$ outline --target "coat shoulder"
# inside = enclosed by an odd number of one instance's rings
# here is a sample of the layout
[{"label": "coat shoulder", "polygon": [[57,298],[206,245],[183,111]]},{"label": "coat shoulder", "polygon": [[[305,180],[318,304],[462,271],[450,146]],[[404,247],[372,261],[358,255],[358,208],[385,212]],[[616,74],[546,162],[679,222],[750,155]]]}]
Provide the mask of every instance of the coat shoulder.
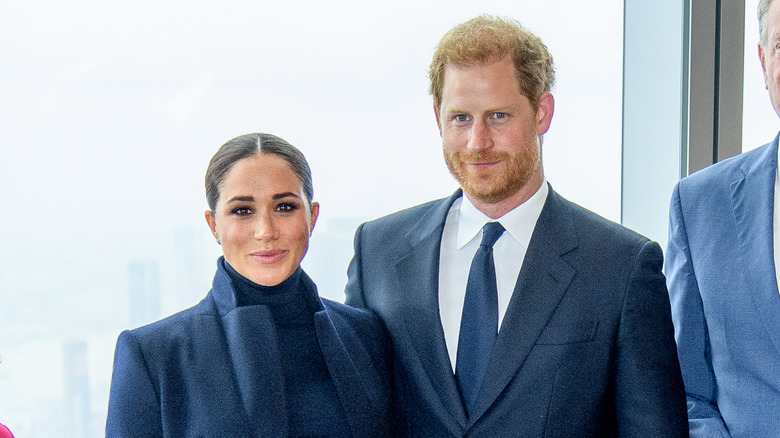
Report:
[{"label": "coat shoulder", "polygon": [[568,206],[571,213],[572,221],[573,225],[582,242],[594,239],[605,243],[609,246],[618,248],[623,247],[630,247],[634,248],[646,244],[650,239],[629,228],[606,218],[588,209],[573,202],[561,198]]},{"label": "coat shoulder", "polygon": [[422,217],[436,207],[444,203],[448,202],[448,198],[445,198],[431,201],[404,209],[373,220],[367,222],[363,225],[372,230],[382,230],[394,228],[402,228],[410,226],[416,223]]},{"label": "coat shoulder", "polygon": [[398,237],[390,233],[406,233],[412,228],[419,224],[422,219],[431,217],[431,215],[435,216],[435,222],[442,222],[454,200],[462,195],[459,189],[455,194],[449,197],[430,201],[392,213],[374,220],[364,223],[361,227],[365,233],[378,238],[385,236],[389,238]]},{"label": "coat shoulder", "polygon": [[731,182],[734,175],[741,175],[748,172],[767,159],[776,150],[773,146],[773,142],[755,149],[718,162],[691,174],[680,181],[680,187],[690,190],[710,189]]},{"label": "coat shoulder", "polygon": [[193,332],[198,331],[203,321],[203,317],[218,317],[208,295],[204,300],[192,307],[181,311],[157,321],[137,328],[125,331],[121,336],[130,336],[145,350],[156,350],[160,351],[177,348],[176,346],[191,339]]},{"label": "coat shoulder", "polygon": [[[554,237],[550,240],[557,243],[561,249],[567,248],[559,242],[574,242],[576,249],[564,256],[578,271],[591,278],[620,278],[627,279],[629,274],[636,268],[638,262],[647,263],[653,272],[660,272],[663,258],[660,246],[641,234],[629,228],[605,218],[575,203],[560,198],[564,208],[557,211],[561,217],[555,220],[562,221],[569,217],[571,224],[548,229],[547,235],[552,234],[561,237]],[[560,214],[563,210],[568,212]]]}]

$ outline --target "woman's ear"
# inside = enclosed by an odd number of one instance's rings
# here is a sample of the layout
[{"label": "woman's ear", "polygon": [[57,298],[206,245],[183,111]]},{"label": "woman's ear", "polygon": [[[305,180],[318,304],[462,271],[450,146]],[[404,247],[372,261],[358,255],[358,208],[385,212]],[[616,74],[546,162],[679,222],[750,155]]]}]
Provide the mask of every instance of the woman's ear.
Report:
[{"label": "woman's ear", "polygon": [[319,203],[317,202],[313,202],[311,206],[310,226],[308,227],[310,228],[309,233],[311,237],[311,235],[316,224],[317,218],[318,220],[319,210]]},{"label": "woman's ear", "polygon": [[214,238],[216,239],[217,243],[221,244],[220,238],[216,229],[216,222],[214,214],[211,210],[206,210],[204,214],[205,218]]}]

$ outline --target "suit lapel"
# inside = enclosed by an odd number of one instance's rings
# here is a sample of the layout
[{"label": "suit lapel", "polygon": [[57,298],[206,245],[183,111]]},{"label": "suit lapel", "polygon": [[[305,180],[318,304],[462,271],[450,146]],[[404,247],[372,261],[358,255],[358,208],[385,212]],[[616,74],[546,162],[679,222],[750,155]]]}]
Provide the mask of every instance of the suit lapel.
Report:
[{"label": "suit lapel", "polygon": [[751,296],[757,311],[776,349],[780,352],[780,301],[775,272],[773,242],[774,189],[777,167],[777,155],[778,139],[776,138],[757,159],[743,164],[741,176],[731,183],[732,205],[737,228],[737,237],[740,247],[738,255],[745,270],[745,281],[746,289]]},{"label": "suit lapel", "polygon": [[428,398],[427,403],[443,418],[450,416],[463,428],[466,423],[466,415],[450,362],[439,312],[438,287],[440,248],[445,219],[452,204],[461,194],[460,189],[450,198],[440,201],[428,211],[408,233],[405,240],[409,243],[408,248],[399,252],[400,256],[395,265],[399,286],[398,290],[404,292],[401,306],[408,333],[408,338],[416,351],[415,362],[410,368],[417,380],[428,389],[422,393]]},{"label": "suit lapel", "polygon": [[570,211],[563,200],[550,187],[550,192],[536,225],[510,302],[493,350],[483,386],[477,398],[470,424],[476,422],[487,410],[497,398],[520,368],[533,346],[560,302],[576,272],[572,266],[562,259],[562,255],[576,248],[577,240]]}]

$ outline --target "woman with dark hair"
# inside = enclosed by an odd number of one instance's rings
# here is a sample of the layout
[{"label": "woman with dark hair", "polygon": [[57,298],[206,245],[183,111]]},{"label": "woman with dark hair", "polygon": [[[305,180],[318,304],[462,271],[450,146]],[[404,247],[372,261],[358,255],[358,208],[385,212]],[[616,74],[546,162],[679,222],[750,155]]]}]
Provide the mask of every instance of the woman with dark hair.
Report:
[{"label": "woman with dark hair", "polygon": [[194,307],[144,327],[121,333],[117,344],[111,388],[106,433],[108,437],[378,437],[390,435],[390,345],[384,327],[374,314],[319,298],[315,284],[300,267],[320,208],[314,200],[310,167],[299,150],[276,136],[261,133],[240,136],[224,144],[213,157],[206,172],[207,222],[222,251],[211,291],[202,302]]}]

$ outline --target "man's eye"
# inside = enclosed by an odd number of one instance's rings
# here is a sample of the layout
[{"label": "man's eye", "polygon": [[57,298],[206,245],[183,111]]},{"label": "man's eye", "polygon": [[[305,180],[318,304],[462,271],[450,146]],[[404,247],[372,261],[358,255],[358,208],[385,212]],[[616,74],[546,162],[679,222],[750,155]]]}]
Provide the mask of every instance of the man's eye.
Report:
[{"label": "man's eye", "polygon": [[458,114],[460,115],[455,116],[455,120],[459,121],[460,122],[464,122],[468,120],[468,116],[467,116],[463,114]]},{"label": "man's eye", "polygon": [[507,115],[506,113],[498,112],[496,113],[494,113],[494,117],[498,119],[502,119],[506,117]]}]

